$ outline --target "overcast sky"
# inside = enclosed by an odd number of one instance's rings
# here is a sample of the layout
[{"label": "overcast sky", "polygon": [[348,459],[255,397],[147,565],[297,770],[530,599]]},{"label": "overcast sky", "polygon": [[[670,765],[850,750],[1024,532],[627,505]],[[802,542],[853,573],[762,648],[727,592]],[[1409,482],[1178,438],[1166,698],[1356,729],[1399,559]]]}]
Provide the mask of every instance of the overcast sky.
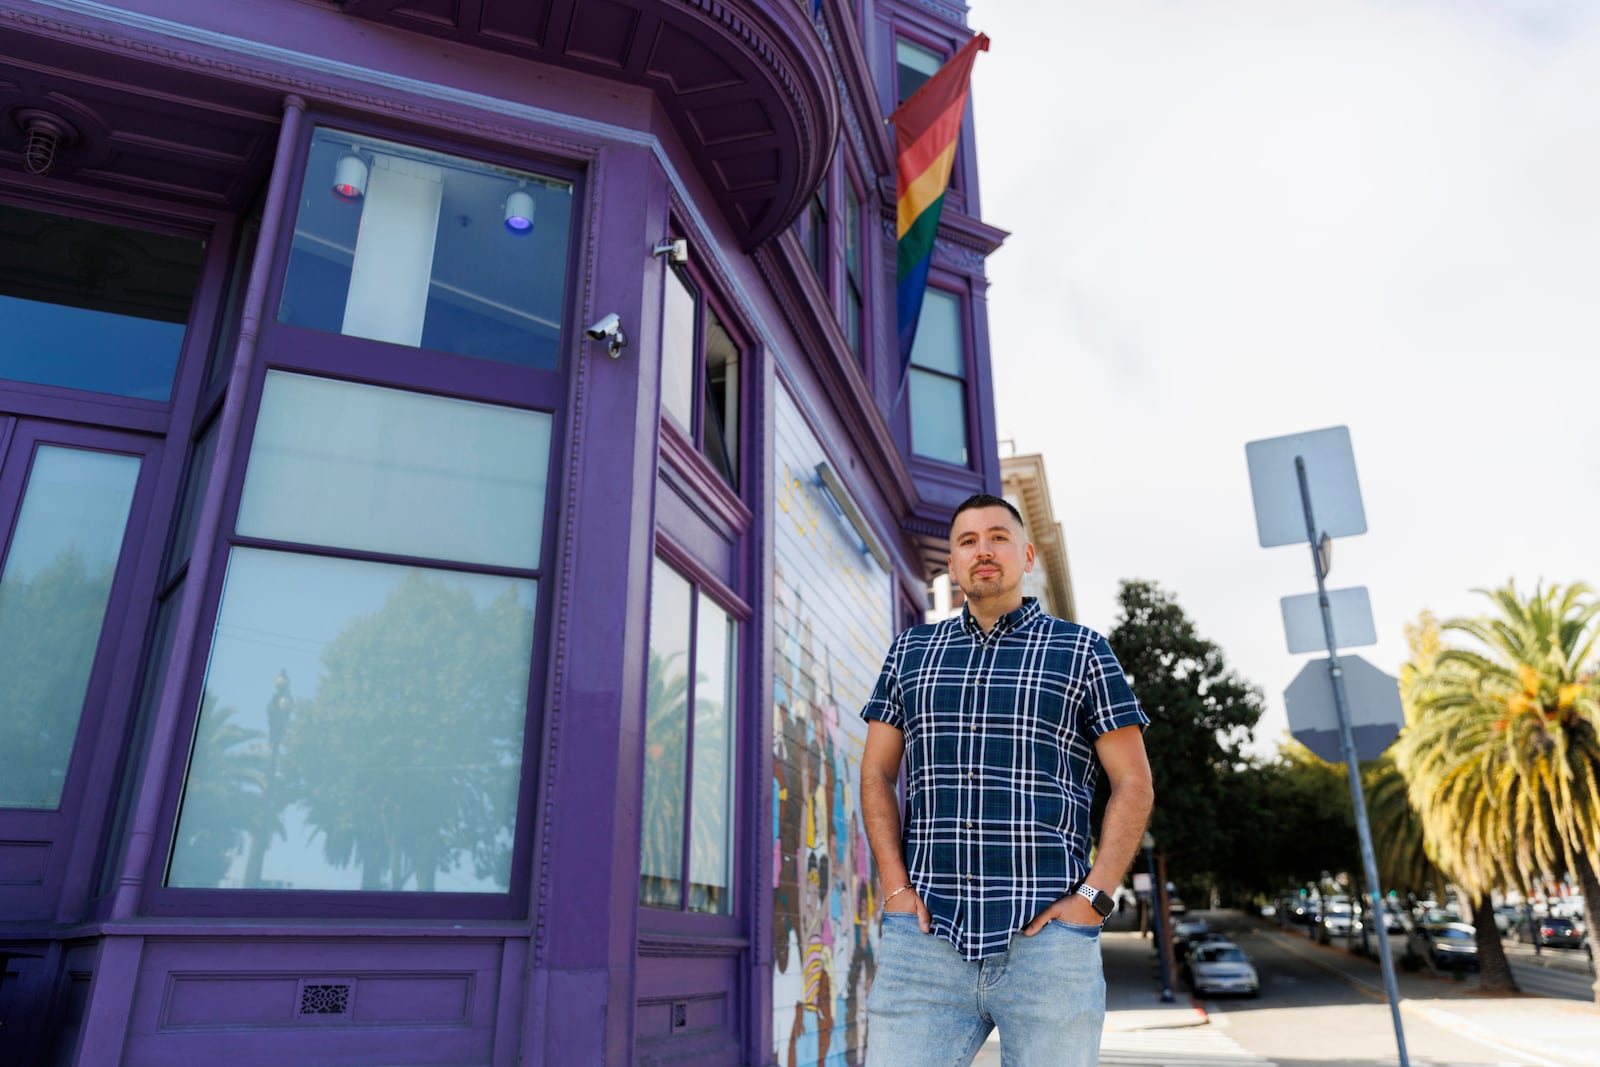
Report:
[{"label": "overcast sky", "polygon": [[1268,699],[1257,739],[1272,748],[1287,728],[1281,692],[1310,657],[1286,652],[1278,598],[1316,590],[1308,549],[1258,547],[1244,447],[1248,441],[1346,424],[1351,432],[1369,532],[1335,542],[1330,588],[1368,587],[1379,644],[1352,651],[1392,674],[1407,655],[1402,627],[1426,608],[1445,616],[1483,610],[1473,587],[1600,579],[1600,3],[1575,0],[972,0],[969,24],[994,40],[973,73],[985,220],[1012,233],[990,262],[989,319],[1000,437],[1045,457],[1053,505],[1064,528],[1081,621],[1104,631],[1114,623],[1117,582],[1130,576],[1158,581]]}]

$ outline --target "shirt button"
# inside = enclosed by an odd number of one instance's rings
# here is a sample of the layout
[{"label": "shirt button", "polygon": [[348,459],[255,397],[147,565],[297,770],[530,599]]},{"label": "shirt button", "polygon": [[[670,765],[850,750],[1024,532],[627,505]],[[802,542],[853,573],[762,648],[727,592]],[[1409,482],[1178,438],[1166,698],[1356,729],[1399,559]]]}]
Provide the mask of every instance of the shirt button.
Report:
[{"label": "shirt button", "polygon": [[969,772],[968,776],[969,780],[975,778],[975,773],[971,772]]},{"label": "shirt button", "polygon": [[973,877],[971,874],[967,874],[965,877],[967,881],[971,881]]},{"label": "shirt button", "polygon": [[966,822],[966,827],[971,830],[975,824],[970,820]]}]

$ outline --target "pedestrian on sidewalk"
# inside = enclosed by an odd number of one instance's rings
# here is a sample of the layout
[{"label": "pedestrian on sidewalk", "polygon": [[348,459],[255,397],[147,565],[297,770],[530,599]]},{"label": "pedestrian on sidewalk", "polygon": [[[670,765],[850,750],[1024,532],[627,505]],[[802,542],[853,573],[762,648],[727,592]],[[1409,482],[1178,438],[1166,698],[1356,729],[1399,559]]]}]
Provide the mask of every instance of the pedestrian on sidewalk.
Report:
[{"label": "pedestrian on sidewalk", "polygon": [[[860,784],[862,813],[883,890],[883,931],[868,1006],[868,1067],[966,1067],[991,1031],[1000,1028],[1006,1067],[1092,1067],[1097,1061],[1106,1003],[1099,931],[1146,828],[1154,797],[1142,730],[1149,723],[1106,640],[1094,631],[1043,613],[1036,599],[1022,595],[1022,580],[1035,561],[1019,512],[1002,498],[980,493],[959,504],[952,520],[948,573],[967,598],[959,617],[910,628],[895,638],[862,717],[869,723]],[[1090,866],[1090,806],[1102,768],[1111,788],[1094,863]],[[908,800],[903,819],[896,788],[904,758]]]}]

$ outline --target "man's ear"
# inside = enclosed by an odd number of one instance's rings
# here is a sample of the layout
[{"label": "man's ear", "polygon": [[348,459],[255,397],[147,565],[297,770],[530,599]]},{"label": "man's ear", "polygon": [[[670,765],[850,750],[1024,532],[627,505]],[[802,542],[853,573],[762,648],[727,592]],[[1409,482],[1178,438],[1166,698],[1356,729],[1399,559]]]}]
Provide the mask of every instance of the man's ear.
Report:
[{"label": "man's ear", "polygon": [[1035,549],[1031,542],[1025,545],[1024,554],[1025,562],[1024,573],[1031,572],[1035,559]]}]

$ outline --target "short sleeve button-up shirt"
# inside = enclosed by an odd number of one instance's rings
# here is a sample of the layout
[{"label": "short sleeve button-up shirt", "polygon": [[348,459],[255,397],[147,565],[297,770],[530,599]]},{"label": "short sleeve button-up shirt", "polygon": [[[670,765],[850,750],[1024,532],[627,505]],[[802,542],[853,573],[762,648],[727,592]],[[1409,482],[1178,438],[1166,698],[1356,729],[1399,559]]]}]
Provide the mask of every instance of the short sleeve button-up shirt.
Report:
[{"label": "short sleeve button-up shirt", "polygon": [[902,841],[911,882],[931,913],[933,930],[953,943],[965,959],[976,960],[1005,951],[1012,935],[1086,876],[1091,835],[1090,809],[1099,771],[1093,743],[1103,732],[1149,723],[1105,638],[1091,629],[1046,615],[1033,597],[984,633],[966,609],[956,617],[906,630],[893,641],[873,693],[860,715],[903,731],[907,788]]}]

